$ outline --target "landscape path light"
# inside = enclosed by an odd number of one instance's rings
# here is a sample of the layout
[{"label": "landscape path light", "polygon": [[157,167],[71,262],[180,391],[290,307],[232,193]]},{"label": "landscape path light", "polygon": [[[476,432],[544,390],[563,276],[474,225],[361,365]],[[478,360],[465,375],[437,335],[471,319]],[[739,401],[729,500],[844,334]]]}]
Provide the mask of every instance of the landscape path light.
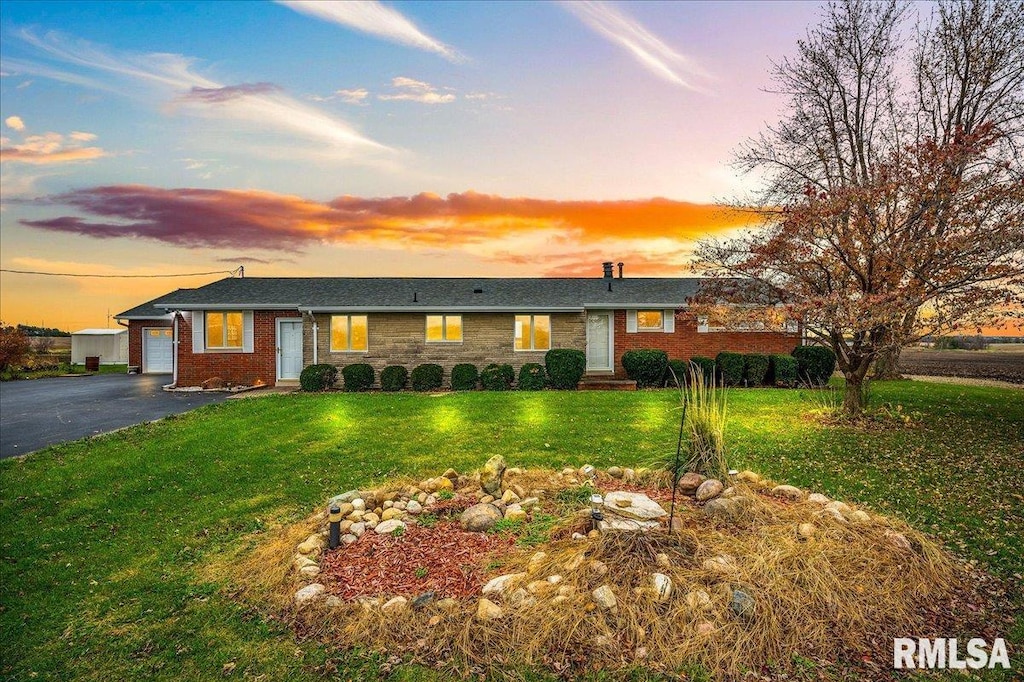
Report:
[{"label": "landscape path light", "polygon": [[329,514],[329,549],[337,549],[340,544],[340,533],[341,511],[339,505],[336,503],[330,507]]}]

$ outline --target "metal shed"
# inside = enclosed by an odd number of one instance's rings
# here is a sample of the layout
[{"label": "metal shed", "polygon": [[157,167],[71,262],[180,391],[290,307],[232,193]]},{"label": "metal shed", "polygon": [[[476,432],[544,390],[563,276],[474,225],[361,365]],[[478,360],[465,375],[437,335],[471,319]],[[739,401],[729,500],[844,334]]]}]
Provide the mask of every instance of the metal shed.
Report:
[{"label": "metal shed", "polygon": [[128,329],[99,329],[85,329],[71,333],[71,356],[73,364],[84,364],[87,357],[100,357],[100,364],[128,364]]}]

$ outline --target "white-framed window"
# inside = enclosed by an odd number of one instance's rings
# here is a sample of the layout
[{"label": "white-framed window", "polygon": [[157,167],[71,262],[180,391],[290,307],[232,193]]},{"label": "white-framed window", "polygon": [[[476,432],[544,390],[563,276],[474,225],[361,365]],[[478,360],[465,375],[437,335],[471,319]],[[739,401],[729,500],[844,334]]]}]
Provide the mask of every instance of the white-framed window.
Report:
[{"label": "white-framed window", "polygon": [[706,316],[697,316],[697,333],[706,333],[710,332],[709,318],[705,315]]},{"label": "white-framed window", "polygon": [[244,335],[244,317],[242,311],[207,311],[205,317],[205,345],[208,350],[242,350]]},{"label": "white-framed window", "polygon": [[514,351],[530,351],[549,350],[551,346],[551,320],[549,315],[515,315],[514,342]]},{"label": "white-framed window", "polygon": [[330,352],[364,352],[368,350],[368,319],[366,315],[335,315],[331,317],[330,336]]},{"label": "white-framed window", "polygon": [[425,340],[430,343],[439,342],[461,342],[463,339],[463,330],[462,315],[426,315],[426,323]]},{"label": "white-framed window", "polygon": [[664,331],[664,314],[662,310],[638,310],[636,314],[637,316],[637,327],[638,331]]}]

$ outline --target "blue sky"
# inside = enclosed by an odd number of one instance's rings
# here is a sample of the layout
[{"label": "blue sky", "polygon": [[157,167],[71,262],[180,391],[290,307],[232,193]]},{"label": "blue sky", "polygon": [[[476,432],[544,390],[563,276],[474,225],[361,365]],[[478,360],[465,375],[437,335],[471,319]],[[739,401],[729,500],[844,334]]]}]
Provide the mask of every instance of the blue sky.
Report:
[{"label": "blue sky", "polygon": [[[812,3],[365,3],[307,8],[299,3],[167,3],[4,2],[0,27],[3,209],[0,213],[3,268],[86,273],[171,273],[213,270],[244,261],[253,275],[586,274],[606,258],[627,260],[638,274],[678,274],[695,237],[737,227],[737,218],[712,211],[714,202],[734,196],[745,184],[728,166],[730,151],[777,116],[780,98],[765,92],[771,60],[789,53],[819,9]],[[61,326],[97,326],[113,311],[177,286],[195,286],[211,278],[133,283],[50,279],[5,273],[0,281],[0,314],[6,322],[39,322],[40,311]],[[647,201],[657,196],[672,202],[653,211]],[[359,198],[360,214],[338,198]],[[601,215],[622,218],[621,230]]]}]

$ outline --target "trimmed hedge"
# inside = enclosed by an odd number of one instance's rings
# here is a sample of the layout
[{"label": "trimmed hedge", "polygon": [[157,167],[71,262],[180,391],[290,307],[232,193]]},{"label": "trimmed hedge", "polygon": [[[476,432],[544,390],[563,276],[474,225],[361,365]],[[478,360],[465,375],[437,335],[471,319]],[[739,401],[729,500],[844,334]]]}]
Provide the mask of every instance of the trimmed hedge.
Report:
[{"label": "trimmed hedge", "polygon": [[411,377],[411,381],[413,389],[420,392],[436,390],[441,388],[443,381],[443,368],[437,364],[428,363],[419,365],[412,370]]},{"label": "trimmed hedge", "polygon": [[621,363],[628,377],[636,381],[640,388],[661,386],[668,364],[668,357],[664,350],[644,349],[642,350],[631,350],[624,353],[621,357]]},{"label": "trimmed hedge", "polygon": [[454,366],[451,373],[451,385],[453,390],[476,390],[479,378],[479,372],[475,365],[467,363],[461,363]]},{"label": "trimmed hedge", "polygon": [[779,386],[792,386],[796,384],[798,379],[798,362],[795,357],[788,355],[775,354],[770,356],[769,371],[767,381],[770,385]]},{"label": "trimmed hedge", "polygon": [[346,365],[341,372],[344,379],[344,390],[348,392],[358,392],[365,391],[371,388],[373,384],[375,376],[375,371],[371,365],[363,363]]},{"label": "trimmed hedge", "polygon": [[744,354],[744,379],[747,386],[758,386],[764,384],[769,370],[769,356],[764,354],[754,353]]},{"label": "trimmed hedge", "polygon": [[574,349],[550,349],[545,356],[545,368],[552,388],[566,390],[575,390],[586,371],[586,354],[582,351]]},{"label": "trimmed hedge", "polygon": [[723,351],[716,356],[715,363],[721,377],[723,385],[728,386],[737,386],[741,384],[744,376],[744,359],[742,354],[731,352]]},{"label": "trimmed hedge", "polygon": [[544,367],[537,363],[526,363],[521,368],[518,377],[518,390],[541,390],[545,388],[547,382]]},{"label": "trimmed hedge", "polygon": [[381,386],[382,390],[390,392],[399,391],[404,389],[408,383],[409,375],[408,370],[403,366],[394,365],[385,367],[382,371],[380,377]]},{"label": "trimmed hedge", "polygon": [[689,365],[687,361],[678,359],[669,359],[664,378],[664,385],[671,388],[679,386],[685,386],[689,379]]},{"label": "trimmed hedge", "polygon": [[826,384],[835,370],[836,364],[836,357],[832,349],[822,346],[799,346],[791,353],[798,361],[798,378],[812,385],[819,386]]},{"label": "trimmed hedge", "polygon": [[714,359],[702,356],[694,356],[690,358],[689,363],[696,365],[696,369],[701,371],[705,383],[709,384],[713,382],[716,376],[716,363]]},{"label": "trimmed hedge", "polygon": [[492,363],[483,369],[480,373],[480,382],[484,389],[494,391],[503,391],[510,390],[515,377],[514,368],[508,364],[500,364]]},{"label": "trimmed hedge", "polygon": [[338,368],[331,364],[322,363],[307,366],[301,371],[299,381],[301,389],[308,392],[325,391],[333,387],[338,378]]}]

